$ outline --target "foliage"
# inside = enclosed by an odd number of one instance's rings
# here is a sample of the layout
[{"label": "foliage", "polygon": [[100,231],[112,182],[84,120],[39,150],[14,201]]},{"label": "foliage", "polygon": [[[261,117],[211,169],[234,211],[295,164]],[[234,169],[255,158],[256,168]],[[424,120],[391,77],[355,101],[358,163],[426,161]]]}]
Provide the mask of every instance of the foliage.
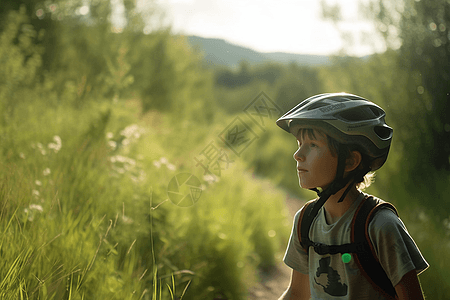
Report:
[{"label": "foliage", "polygon": [[449,91],[450,79],[450,48],[448,47],[450,40],[448,25],[450,21],[450,3],[444,0],[424,1],[410,1],[406,0],[389,3],[385,1],[372,1],[371,9],[375,22],[384,30],[386,39],[391,40],[395,38],[400,39],[401,43],[399,50],[398,63],[400,68],[411,74],[407,84],[408,98],[428,104],[422,110],[429,112],[422,117],[426,123],[427,133],[431,139],[429,143],[423,143],[420,147],[428,147],[430,157],[425,160],[418,158],[416,168],[422,168],[429,163],[436,170],[450,170],[450,129],[449,108],[447,104],[450,97]]},{"label": "foliage", "polygon": [[[131,87],[139,92],[144,112],[155,109],[176,114],[185,119],[193,118],[211,121],[214,108],[209,100],[211,93],[211,80],[206,70],[202,70],[200,57],[195,53],[191,52],[189,47],[183,37],[171,37],[167,31],[160,31],[148,36],[140,36],[138,41],[133,44],[134,51],[130,54],[131,73],[135,79],[135,84]],[[152,55],[143,55],[143,53],[152,53]]]},{"label": "foliage", "polygon": [[251,66],[249,63],[242,62],[237,70],[222,68],[215,70],[215,97],[218,106],[223,108],[230,113],[239,113],[263,90],[282,110],[286,111],[303,99],[318,93],[322,93],[322,84],[318,77],[318,73],[317,68],[302,66],[292,63],[288,65],[273,63],[269,63]]},{"label": "foliage", "polygon": [[13,12],[7,18],[9,22],[5,24],[4,30],[0,34],[0,62],[2,66],[0,73],[0,99],[2,99],[2,121],[5,122],[8,115],[14,107],[14,103],[20,101],[20,89],[31,88],[36,81],[35,78],[41,64],[41,48],[33,42],[38,38],[37,33],[29,23],[26,15],[24,9],[19,10],[21,11]]}]

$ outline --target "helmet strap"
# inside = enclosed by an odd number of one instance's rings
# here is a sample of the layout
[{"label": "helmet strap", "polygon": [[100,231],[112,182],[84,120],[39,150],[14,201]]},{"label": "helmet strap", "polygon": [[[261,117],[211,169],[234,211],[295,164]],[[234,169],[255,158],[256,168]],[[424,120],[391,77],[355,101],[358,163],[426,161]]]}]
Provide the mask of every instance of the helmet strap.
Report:
[{"label": "helmet strap", "polygon": [[339,146],[338,151],[338,161],[335,179],[333,181],[330,185],[326,190],[326,191],[329,195],[330,196],[335,194],[343,188],[349,182],[350,178],[350,176],[344,177],[345,166],[346,162],[346,158],[344,150],[342,146]]},{"label": "helmet strap", "polygon": [[317,188],[312,188],[311,190],[315,191],[319,197],[318,201],[315,203],[314,207],[310,212],[311,215],[316,215],[319,210],[324,204],[330,196],[335,194],[344,187],[348,182],[351,177],[349,176],[343,178],[345,167],[346,158],[344,152],[343,147],[338,147],[338,162],[336,174],[335,178],[328,188],[320,192]]},{"label": "helmet strap", "polygon": [[350,182],[352,182],[346,189],[338,201],[338,203],[342,202],[352,187],[354,183],[363,178],[371,169],[370,167],[363,168],[362,170],[355,170],[349,173],[345,178],[343,177],[345,168],[346,158],[343,147],[339,147],[338,152],[338,162],[336,174],[335,178],[328,188],[322,191],[316,188],[312,188],[311,190],[315,191],[319,197],[319,200],[315,203],[314,208],[310,211],[310,215],[316,215],[320,209],[328,199],[330,196],[335,194],[343,188]]}]

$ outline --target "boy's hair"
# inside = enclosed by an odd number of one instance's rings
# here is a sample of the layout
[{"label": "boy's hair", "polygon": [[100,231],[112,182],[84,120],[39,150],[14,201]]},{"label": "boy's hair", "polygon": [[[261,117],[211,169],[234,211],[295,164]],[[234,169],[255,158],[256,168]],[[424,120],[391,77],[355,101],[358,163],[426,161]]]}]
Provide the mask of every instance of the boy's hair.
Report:
[{"label": "boy's hair", "polygon": [[[352,151],[357,151],[361,154],[362,158],[359,168],[364,167],[370,165],[370,160],[369,156],[363,152],[361,147],[355,144],[343,144],[338,142],[323,131],[318,129],[306,128],[301,128],[298,133],[303,139],[307,135],[311,139],[317,139],[315,134],[316,132],[326,137],[328,146],[333,156],[337,156],[339,148],[343,149],[346,158],[348,157]],[[374,181],[375,177],[375,172],[369,172],[361,179],[363,180],[356,181],[356,186],[358,190],[362,191],[369,187]]]}]

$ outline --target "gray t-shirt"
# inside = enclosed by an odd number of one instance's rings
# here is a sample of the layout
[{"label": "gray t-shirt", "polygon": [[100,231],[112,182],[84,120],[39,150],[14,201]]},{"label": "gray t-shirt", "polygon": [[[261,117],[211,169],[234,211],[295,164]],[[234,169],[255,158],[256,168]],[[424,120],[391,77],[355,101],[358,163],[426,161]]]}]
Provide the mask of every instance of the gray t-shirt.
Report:
[{"label": "gray t-shirt", "polygon": [[[347,263],[342,262],[342,254],[328,255],[318,255],[312,247],[309,251],[309,260],[307,254],[301,246],[297,234],[298,220],[301,210],[299,210],[294,217],[294,223],[289,242],[284,259],[285,264],[298,272],[309,275],[311,295],[311,299],[387,299],[380,295],[360,272],[358,267],[353,258]],[[404,275],[410,271],[415,269],[418,274],[424,271],[429,265],[425,260],[402,222],[393,211],[387,208],[383,208],[377,212],[369,225],[369,236],[382,266],[395,287]],[[327,224],[325,215],[324,206],[320,209],[311,226],[309,236],[312,241],[330,245],[337,245],[350,243],[351,221],[358,206],[366,195],[361,194],[341,218],[332,224]]]}]

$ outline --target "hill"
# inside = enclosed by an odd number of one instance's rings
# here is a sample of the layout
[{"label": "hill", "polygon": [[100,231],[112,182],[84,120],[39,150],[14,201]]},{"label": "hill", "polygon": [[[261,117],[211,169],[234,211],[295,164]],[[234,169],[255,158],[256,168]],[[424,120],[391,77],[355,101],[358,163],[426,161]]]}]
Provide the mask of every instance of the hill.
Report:
[{"label": "hill", "polygon": [[188,42],[195,48],[197,48],[204,53],[204,60],[206,65],[211,67],[218,66],[234,67],[238,65],[240,61],[244,60],[252,64],[257,64],[271,61],[283,63],[289,63],[294,62],[300,65],[305,65],[310,66],[328,64],[330,61],[328,56],[314,55],[308,55],[291,53],[277,52],[268,53],[258,52],[252,49],[232,44],[222,39],[211,38],[207,38],[196,36],[187,36]]}]

